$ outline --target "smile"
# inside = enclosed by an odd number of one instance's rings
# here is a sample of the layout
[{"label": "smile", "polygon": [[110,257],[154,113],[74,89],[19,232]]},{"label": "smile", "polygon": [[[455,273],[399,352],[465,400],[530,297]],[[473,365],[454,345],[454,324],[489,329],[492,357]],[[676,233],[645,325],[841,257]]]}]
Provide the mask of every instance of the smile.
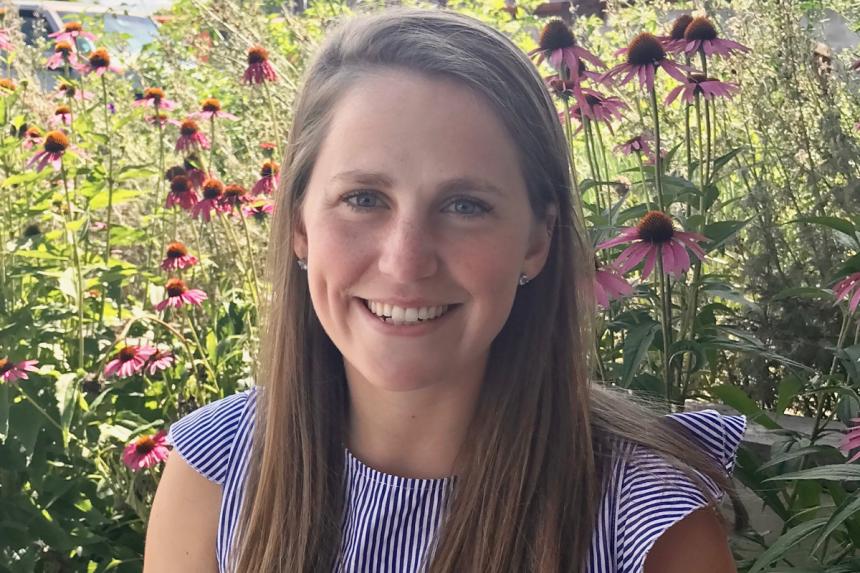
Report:
[{"label": "smile", "polygon": [[416,307],[404,307],[375,301],[371,301],[362,299],[368,310],[382,321],[396,325],[414,325],[429,322],[439,318],[458,305],[447,305]]}]

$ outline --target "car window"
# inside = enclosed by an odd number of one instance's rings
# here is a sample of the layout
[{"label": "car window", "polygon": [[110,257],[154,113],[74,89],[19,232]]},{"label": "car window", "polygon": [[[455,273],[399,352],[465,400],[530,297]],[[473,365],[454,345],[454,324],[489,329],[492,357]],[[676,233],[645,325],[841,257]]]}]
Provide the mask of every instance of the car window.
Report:
[{"label": "car window", "polygon": [[33,45],[37,38],[44,38],[51,31],[45,18],[40,14],[33,10],[22,9],[18,12],[22,20],[21,28],[26,44]]}]

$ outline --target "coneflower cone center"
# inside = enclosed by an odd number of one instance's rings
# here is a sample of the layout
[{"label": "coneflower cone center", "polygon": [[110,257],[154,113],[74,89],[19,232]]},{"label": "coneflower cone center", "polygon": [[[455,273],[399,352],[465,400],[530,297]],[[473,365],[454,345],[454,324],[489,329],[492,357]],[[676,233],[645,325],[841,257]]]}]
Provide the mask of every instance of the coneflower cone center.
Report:
[{"label": "coneflower cone center", "polygon": [[15,89],[15,83],[11,80],[7,78],[4,78],[0,79],[0,88],[3,88],[12,91],[16,90]]},{"label": "coneflower cone center", "polygon": [[542,31],[539,40],[539,46],[541,50],[548,51],[552,51],[575,46],[575,39],[569,27],[562,20],[554,19],[548,22]]},{"label": "coneflower cone center", "polygon": [[60,106],[58,106],[55,110],[55,115],[65,115],[71,113],[70,107],[63,105]]},{"label": "coneflower cone center", "polygon": [[136,352],[136,348],[132,347],[124,347],[119,351],[116,358],[123,362],[127,362],[135,358],[137,354]]},{"label": "coneflower cone center", "polygon": [[182,194],[188,192],[190,188],[190,181],[186,176],[182,175],[178,175],[171,180],[171,192],[175,194]]},{"label": "coneflower cone center", "polygon": [[4,373],[12,369],[13,365],[13,363],[7,358],[0,358],[0,374]]},{"label": "coneflower cone center", "polygon": [[170,279],[167,283],[165,289],[169,297],[176,297],[181,295],[187,291],[187,287],[181,279]]},{"label": "coneflower cone center", "polygon": [[69,142],[67,137],[62,132],[56,131],[51,131],[46,136],[44,147],[45,151],[52,153],[59,153],[63,152],[68,148]]},{"label": "coneflower cone center", "polygon": [[154,450],[156,446],[154,441],[152,437],[148,436],[145,436],[137,438],[135,446],[135,454],[145,455],[149,453]]},{"label": "coneflower cone center", "polygon": [[691,21],[685,30],[684,37],[687,41],[704,40],[713,40],[717,38],[717,31],[711,22],[706,17],[697,17]]},{"label": "coneflower cone center", "polygon": [[55,52],[64,54],[64,56],[68,56],[72,51],[72,47],[70,43],[66,41],[61,41],[56,43],[55,48]]},{"label": "coneflower cone center", "polygon": [[673,40],[679,40],[684,38],[684,34],[687,27],[693,20],[692,16],[688,14],[684,14],[675,19],[670,31],[670,38]]},{"label": "coneflower cone center", "polygon": [[213,99],[208,99],[203,102],[202,107],[203,112],[217,112],[221,110],[221,106],[219,100],[212,98]]},{"label": "coneflower cone center", "polygon": [[658,62],[667,56],[660,42],[654,35],[644,31],[634,38],[629,45],[627,55],[627,63],[634,66],[641,66]]},{"label": "coneflower cone center", "polygon": [[64,32],[80,32],[83,28],[81,22],[67,22],[64,26]]},{"label": "coneflower cone center", "polygon": [[96,68],[105,67],[110,66],[110,57],[107,51],[103,49],[98,49],[91,54],[88,59],[90,65]]},{"label": "coneflower cone center", "polygon": [[231,200],[235,200],[239,198],[245,194],[246,190],[242,187],[238,185],[228,185],[224,191],[224,198]]},{"label": "coneflower cone center", "polygon": [[64,92],[66,96],[71,98],[75,96],[76,92],[76,91],[75,87],[67,84],[63,84],[59,89]]},{"label": "coneflower cone center", "polygon": [[268,58],[268,51],[261,47],[253,47],[248,52],[248,65],[260,64],[266,62]]},{"label": "coneflower cone center", "polygon": [[638,226],[638,233],[641,240],[657,245],[669,243],[673,237],[675,232],[671,219],[665,214],[659,211],[650,211],[643,217]]},{"label": "coneflower cone center", "polygon": [[203,187],[203,195],[204,199],[208,199],[213,200],[219,198],[223,192],[223,186],[218,182],[206,182]]},{"label": "coneflower cone center", "polygon": [[191,137],[195,135],[199,130],[199,128],[195,121],[190,120],[186,120],[181,123],[180,131],[181,135],[185,137]]},{"label": "coneflower cone center", "polygon": [[186,247],[181,243],[175,242],[169,244],[167,248],[166,255],[169,258],[178,258],[186,256],[188,252]]},{"label": "coneflower cone center", "polygon": [[270,162],[266,162],[262,165],[260,173],[261,177],[270,177],[277,171],[278,167],[274,164]]},{"label": "coneflower cone center", "polygon": [[151,100],[159,101],[164,99],[165,94],[163,90],[159,88],[147,88],[144,92],[144,99]]}]

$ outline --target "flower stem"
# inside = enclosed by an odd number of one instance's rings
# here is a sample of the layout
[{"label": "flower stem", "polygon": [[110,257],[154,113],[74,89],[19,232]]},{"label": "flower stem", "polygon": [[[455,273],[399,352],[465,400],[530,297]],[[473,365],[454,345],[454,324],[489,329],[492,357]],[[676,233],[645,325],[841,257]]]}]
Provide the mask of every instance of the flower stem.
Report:
[{"label": "flower stem", "polygon": [[660,211],[665,211],[662,183],[662,165],[661,142],[660,129],[658,111],[658,106],[655,87],[650,88],[652,116],[655,130],[655,178],[657,197],[657,203]]},{"label": "flower stem", "polygon": [[[78,314],[78,360],[76,365],[79,369],[84,367],[84,338],[83,285],[83,278],[77,243],[77,239],[75,231],[67,229],[65,230],[70,234],[73,254],[73,261],[76,271],[77,300]],[[65,168],[61,158],[61,177],[62,177],[67,209],[66,224],[67,226],[72,213],[72,205]]]},{"label": "flower stem", "polygon": [[246,220],[239,209],[239,218],[240,218],[247,245],[247,250],[248,262],[253,278],[253,288],[252,292],[254,293],[255,303],[259,309],[260,298],[259,297],[259,281],[254,262],[254,252]]},{"label": "flower stem", "polygon": [[[29,395],[19,384],[14,384],[18,390],[31,404],[35,408],[55,427],[64,435],[68,433],[64,431],[62,426]],[[69,437],[74,440],[78,440],[77,436],[68,431]]]},{"label": "flower stem", "polygon": [[267,82],[263,81],[262,85],[269,109],[271,125],[273,133],[274,145],[275,143],[279,163],[283,157],[281,143],[281,134],[273,99]]},{"label": "flower stem", "polygon": [[663,373],[667,406],[671,407],[673,396],[673,377],[670,370],[670,348],[672,343],[671,320],[671,299],[669,293],[667,276],[663,273],[662,254],[662,246],[658,246],[656,271],[658,276],[658,286],[660,290],[661,326],[663,341],[663,351],[662,355]]},{"label": "flower stem", "polygon": [[573,133],[570,112],[569,102],[567,97],[563,97],[565,124],[565,131],[568,154],[573,190],[573,202],[574,210],[580,224],[580,229],[585,230],[585,222],[583,202],[583,197],[579,185],[574,152],[573,147]]},{"label": "flower stem", "polygon": [[[103,107],[107,145],[108,168],[107,173],[108,197],[106,229],[105,227],[106,238],[104,262],[106,267],[109,267],[109,261],[111,249],[111,232],[113,189],[113,156],[112,149],[110,120],[108,108],[108,102],[106,80],[105,75],[101,75],[101,80],[103,100]],[[103,326],[105,296],[106,289],[102,289],[99,316],[99,326]],[[117,302],[119,318],[122,318],[121,297],[121,293]],[[121,284],[118,292],[121,292]]]},{"label": "flower stem", "polygon": [[202,345],[194,325],[189,314],[185,308],[182,308],[181,312],[185,318],[193,338],[196,345],[213,384],[217,384],[217,378],[213,369],[210,363],[204,347]]},{"label": "flower stem", "polygon": [[215,142],[216,132],[215,119],[214,114],[210,118],[210,154],[209,161],[210,177],[214,177],[214,162]]}]

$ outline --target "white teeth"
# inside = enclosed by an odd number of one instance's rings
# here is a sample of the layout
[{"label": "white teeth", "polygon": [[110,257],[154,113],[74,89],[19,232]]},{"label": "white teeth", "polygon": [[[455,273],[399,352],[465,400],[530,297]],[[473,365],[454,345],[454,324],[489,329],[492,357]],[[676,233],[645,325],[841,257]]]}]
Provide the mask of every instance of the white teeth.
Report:
[{"label": "white teeth", "polygon": [[415,307],[408,308],[371,301],[365,301],[366,305],[371,312],[385,321],[396,325],[411,324],[417,324],[423,321],[428,321],[439,317],[445,313],[450,307],[446,305],[415,308]]}]

